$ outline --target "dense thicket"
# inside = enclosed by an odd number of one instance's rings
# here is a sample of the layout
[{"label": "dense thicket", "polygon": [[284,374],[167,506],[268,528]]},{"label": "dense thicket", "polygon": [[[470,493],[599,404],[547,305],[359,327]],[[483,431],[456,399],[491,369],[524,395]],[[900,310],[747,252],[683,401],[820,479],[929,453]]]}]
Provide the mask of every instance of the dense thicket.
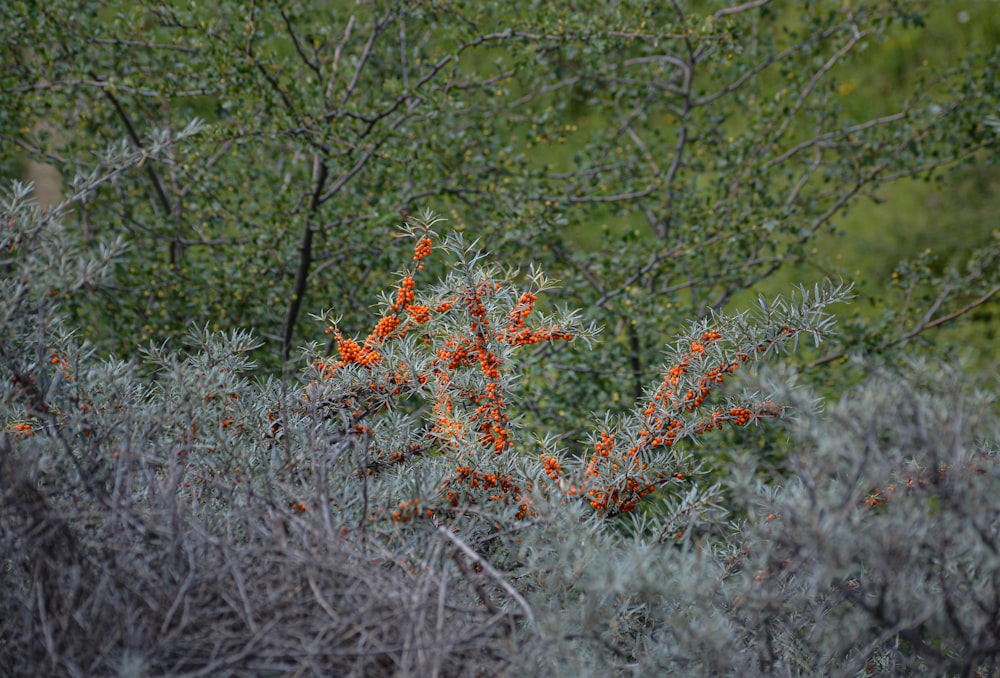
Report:
[{"label": "dense thicket", "polygon": [[[580,11],[569,3],[222,4],[214,10],[176,4],[68,7],[59,1],[0,7],[4,34],[0,131],[5,171],[43,182],[4,187],[0,241],[0,670],[13,675],[686,675],[1000,675],[1000,591],[995,322],[1000,246],[996,230],[959,220],[939,227],[963,235],[944,247],[881,263],[871,280],[835,263],[837,224],[872,198],[913,194],[914,180],[991,183],[998,136],[998,33],[987,3],[957,7],[976,28],[960,59],[907,63],[902,45],[921,40],[931,3],[615,3]],[[900,58],[894,78],[873,84],[871,54]],[[839,232],[869,243],[880,225]],[[799,289],[785,281],[816,277],[831,279]]]}]

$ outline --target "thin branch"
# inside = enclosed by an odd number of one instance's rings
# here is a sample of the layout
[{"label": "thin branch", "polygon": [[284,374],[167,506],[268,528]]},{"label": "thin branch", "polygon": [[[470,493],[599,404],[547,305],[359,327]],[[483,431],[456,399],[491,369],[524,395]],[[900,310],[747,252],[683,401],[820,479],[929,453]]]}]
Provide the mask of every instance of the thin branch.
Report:
[{"label": "thin branch", "polygon": [[847,128],[841,131],[825,133],[799,143],[786,151],[779,156],[768,161],[761,166],[764,171],[787,160],[799,152],[817,144],[839,137],[848,137],[852,134],[879,125],[898,121],[905,118],[909,113],[909,108],[907,107],[897,113],[873,119]]},{"label": "thin branch", "polygon": [[135,47],[142,47],[147,49],[180,51],[186,53],[197,53],[195,48],[179,45],[138,41],[137,40],[111,39],[91,38],[88,42],[92,44],[111,45],[117,45]]},{"label": "thin branch", "polygon": [[322,87],[324,79],[323,74],[316,59],[308,56],[305,52],[299,39],[298,35],[295,31],[290,18],[283,7],[279,7],[279,12],[285,24],[288,33],[292,40],[296,51],[302,60],[317,76],[320,87]]},{"label": "thin branch", "polygon": [[803,173],[799,180],[793,187],[789,193],[784,203],[784,209],[788,210],[794,203],[810,178],[821,165],[822,155],[822,151],[817,147],[815,154],[814,162],[809,165]]},{"label": "thin branch", "polygon": [[651,184],[645,188],[637,191],[608,195],[596,195],[542,196],[535,199],[539,201],[564,202],[573,204],[578,203],[593,203],[616,202],[631,200],[648,196],[652,193],[655,188],[655,184]]},{"label": "thin branch", "polygon": [[776,54],[768,56],[756,66],[750,69],[735,81],[715,92],[692,101],[693,106],[703,106],[737,90],[750,80],[777,62],[782,60],[796,52],[805,49],[809,44],[822,41],[842,29],[845,24],[840,24],[820,33],[812,36],[808,39],[787,48]]},{"label": "thin branch", "polygon": [[718,10],[712,17],[716,20],[721,19],[721,18],[741,13],[767,5],[771,0],[753,0],[753,1],[723,9]]},{"label": "thin branch", "polygon": [[909,340],[925,330],[934,328],[956,319],[965,314],[986,303],[1000,292],[1000,285],[996,285],[980,297],[962,308],[929,322],[925,323],[890,343],[886,345],[888,347]]},{"label": "thin branch", "polygon": [[[343,49],[349,40],[351,35],[352,30],[355,23],[355,18],[352,14],[345,28],[343,39],[337,45],[334,50],[334,55],[331,70],[334,75],[339,71],[340,60],[342,55]],[[331,77],[328,82],[324,93],[325,99],[329,99],[332,94],[332,87],[336,81],[336,77]]]},{"label": "thin branch", "polygon": [[[952,321],[987,303],[1000,292],[1000,284],[992,288],[977,299],[958,310],[928,322],[923,322],[912,330],[880,346],[879,351],[908,341],[927,330],[937,327]],[[842,358],[847,354],[846,348],[845,350],[820,358],[809,363],[809,367],[814,367],[826,364]]]},{"label": "thin branch", "polygon": [[529,625],[534,631],[538,632],[538,627],[533,613],[527,602],[510,583],[506,581],[503,577],[493,566],[446,526],[441,525],[436,528],[437,532],[445,537],[457,547],[469,558],[478,565],[520,606]]},{"label": "thin branch", "polygon": [[328,171],[325,163],[317,153],[314,157],[313,174],[314,187],[309,207],[309,213],[304,226],[302,238],[299,249],[299,263],[296,274],[296,278],[282,331],[282,362],[287,361],[290,354],[295,325],[306,291],[310,268],[312,261],[312,244],[315,231],[315,216],[321,203],[320,197],[328,175]]},{"label": "thin branch", "polygon": [[[376,39],[386,25],[388,25],[389,19],[381,23],[376,20],[373,22],[372,29],[358,62],[351,80],[343,94],[338,108],[343,108],[354,92],[357,87],[362,71],[371,55]],[[350,32],[350,24],[347,31]]]},{"label": "thin branch", "polygon": [[[104,88],[102,92],[109,100],[125,127],[128,135],[136,149],[141,151],[143,148],[141,139],[127,113],[118,99],[110,89]],[[173,210],[164,190],[161,179],[153,166],[149,164],[145,168],[165,214],[170,215]],[[95,80],[100,80],[96,75],[92,74]]]},{"label": "thin branch", "polygon": [[806,100],[815,89],[821,78],[833,68],[859,42],[868,35],[868,31],[860,32],[855,26],[852,37],[815,72],[806,85],[800,92],[798,97],[791,109],[784,117],[781,126],[772,134],[771,142],[775,143],[787,130],[796,114],[804,104]]},{"label": "thin branch", "polygon": [[38,157],[43,158],[51,163],[65,164],[69,163],[68,159],[56,153],[39,148],[28,143],[23,140],[16,137],[7,135],[0,132],[0,141],[8,141],[18,146],[29,154]]}]

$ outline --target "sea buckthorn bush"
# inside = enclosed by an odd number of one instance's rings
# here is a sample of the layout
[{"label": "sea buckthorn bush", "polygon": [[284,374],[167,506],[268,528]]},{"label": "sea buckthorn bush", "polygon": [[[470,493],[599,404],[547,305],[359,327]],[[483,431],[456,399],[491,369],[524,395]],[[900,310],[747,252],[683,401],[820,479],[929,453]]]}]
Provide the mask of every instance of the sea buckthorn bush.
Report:
[{"label": "sea buckthorn bush", "polygon": [[[69,219],[69,204],[44,214],[28,199],[29,187],[16,185],[3,201],[5,287],[0,355],[3,431],[0,435],[0,530],[3,593],[0,597],[0,661],[5,675],[59,674],[70,675],[263,675],[312,670],[325,675],[470,674],[485,665],[501,666],[518,618],[513,611],[476,605],[490,579],[447,538],[433,534],[395,546],[357,511],[365,495],[362,448],[336,408],[308,406],[302,386],[252,378],[250,352],[260,344],[247,333],[193,331],[185,347],[148,346],[132,361],[97,355],[59,323],[58,299],[62,291],[97,285],[109,274],[116,248],[98,261],[67,249],[60,218]],[[469,572],[457,569],[452,557],[469,559]],[[115,155],[113,159],[133,165],[146,159]],[[389,506],[371,504],[373,516]]]},{"label": "sea buckthorn bush", "polygon": [[[33,204],[25,185],[4,194],[0,360],[3,433],[0,437],[0,657],[9,674],[124,675],[630,675],[641,673],[748,675],[993,675],[1000,671],[997,414],[992,394],[972,390],[949,365],[858,358],[866,378],[825,402],[781,356],[820,342],[834,329],[828,307],[851,297],[848,285],[822,284],[735,314],[711,313],[686,325],[667,349],[661,370],[632,408],[598,417],[588,440],[569,447],[555,422],[548,436],[520,423],[529,403],[518,390],[525,375],[565,348],[601,338],[579,312],[545,305],[552,283],[539,271],[505,270],[430,214],[407,218],[401,232],[414,246],[369,331],[356,338],[340,328],[335,310],[317,315],[317,342],[305,348],[301,375],[265,377],[254,368],[261,341],[244,329],[218,333],[195,325],[183,345],[150,344],[128,357],[99,354],[62,318],[60,296],[112,284],[120,245],[109,243],[99,258],[72,248],[66,235],[79,218],[72,200],[46,213]],[[724,434],[758,424],[777,428],[787,448],[781,465],[766,463],[748,447],[734,445],[720,465]],[[80,180],[77,202],[117,174],[158,160],[153,154],[113,148],[103,172]]]}]

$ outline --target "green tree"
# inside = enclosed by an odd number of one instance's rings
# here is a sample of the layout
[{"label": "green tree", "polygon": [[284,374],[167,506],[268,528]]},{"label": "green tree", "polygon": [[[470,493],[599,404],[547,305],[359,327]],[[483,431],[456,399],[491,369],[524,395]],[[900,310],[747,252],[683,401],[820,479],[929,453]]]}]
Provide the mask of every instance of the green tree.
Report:
[{"label": "green tree", "polygon": [[[526,379],[537,419],[558,416],[572,438],[597,405],[631,406],[657,371],[660,346],[683,318],[702,317],[811,258],[813,243],[850,208],[887,185],[981,158],[997,136],[982,120],[998,109],[996,34],[952,62],[900,67],[887,92],[865,91],[858,74],[870,72],[870,54],[913,34],[935,2],[848,2],[616,3],[581,11],[572,3],[221,3],[211,10],[183,4],[5,2],[0,136],[8,163],[15,153],[56,167],[66,180],[91,167],[106,144],[125,138],[135,150],[147,149],[152,128],[175,136],[195,115],[208,121],[204,132],[100,190],[80,206],[74,236],[85,246],[101,235],[121,235],[131,246],[106,293],[66,299],[85,335],[103,347],[126,353],[138,342],[180,338],[191,325],[223,329],[250,326],[272,347],[262,364],[274,370],[316,334],[307,312],[332,308],[350,334],[370,324],[369,290],[381,288],[399,252],[389,236],[406,215],[429,206],[519,269],[537,263],[564,283],[557,298],[606,328],[598,359],[567,351],[539,354]],[[920,263],[906,266],[878,312],[849,328],[844,351],[895,346],[996,297],[996,239],[964,246],[950,267],[919,275]],[[987,26],[990,9],[971,5]]]}]

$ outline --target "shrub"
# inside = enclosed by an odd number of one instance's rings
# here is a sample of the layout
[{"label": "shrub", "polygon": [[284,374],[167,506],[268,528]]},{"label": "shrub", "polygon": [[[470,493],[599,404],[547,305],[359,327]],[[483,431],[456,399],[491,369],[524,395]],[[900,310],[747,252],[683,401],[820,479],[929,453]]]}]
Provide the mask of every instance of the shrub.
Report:
[{"label": "shrub", "polygon": [[[264,675],[306,671],[322,675],[475,674],[484,666],[502,667],[514,621],[512,612],[471,604],[483,590],[479,575],[449,567],[443,538],[408,541],[404,549],[343,521],[334,511],[307,510],[303,501],[326,501],[328,491],[361,496],[359,444],[317,407],[302,409],[286,384],[252,381],[248,354],[258,343],[242,331],[220,336],[197,330],[183,353],[152,346],[133,362],[97,357],[59,324],[57,300],[65,290],[79,291],[102,280],[117,248],[109,246],[102,261],[86,259],[66,248],[58,218],[68,204],[44,215],[27,198],[29,187],[16,185],[3,206],[5,269],[0,364],[4,428],[0,442],[0,531],[3,583],[0,599],[0,657],[5,675]],[[140,160],[123,154],[116,159],[133,165]],[[281,434],[272,418],[280,412]]]},{"label": "shrub", "polygon": [[[662,375],[632,412],[599,419],[586,453],[577,456],[519,426],[518,373],[527,349],[546,359],[567,342],[590,341],[596,332],[571,311],[537,312],[549,283],[538,270],[525,275],[491,266],[457,235],[437,236],[434,218],[412,219],[405,229],[417,245],[367,339],[349,339],[325,313],[337,357],[312,346],[302,380],[255,377],[251,333],[191,331],[185,348],[151,345],[130,361],[97,355],[60,321],[60,295],[100,285],[121,246],[109,243],[97,259],[69,248],[60,221],[74,218],[69,203],[43,214],[17,185],[5,198],[3,333],[0,339],[4,433],[0,439],[0,541],[4,555],[0,607],[0,655],[11,675],[61,674],[590,675],[652,673],[899,675],[923,672],[994,675],[998,669],[998,580],[996,414],[991,395],[969,391],[955,371],[915,363],[902,368],[867,362],[868,377],[823,411],[790,369],[746,370],[811,336],[818,342],[832,327],[825,306],[848,297],[848,287],[829,285],[734,316],[714,314],[689,326],[668,352]],[[723,466],[710,447],[722,429],[767,419],[783,425],[789,452],[779,467],[734,448]],[[109,171],[81,182],[80,194],[147,158],[122,149],[108,156]],[[433,250],[453,257],[454,267],[437,284],[424,285],[424,265]]]}]

